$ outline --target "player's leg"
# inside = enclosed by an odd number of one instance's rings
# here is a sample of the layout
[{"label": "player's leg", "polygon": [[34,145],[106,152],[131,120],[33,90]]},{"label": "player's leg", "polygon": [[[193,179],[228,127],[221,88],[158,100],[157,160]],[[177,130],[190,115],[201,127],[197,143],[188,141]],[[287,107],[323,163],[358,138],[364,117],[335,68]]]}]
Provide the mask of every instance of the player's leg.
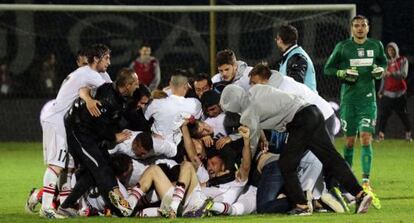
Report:
[{"label": "player's leg", "polygon": [[[135,189],[136,196],[138,200],[137,202],[141,202],[143,198],[144,194],[148,192],[153,185],[158,195],[161,199],[161,204],[160,206],[161,214],[167,217],[175,217],[176,213],[176,209],[175,211],[170,208],[170,204],[172,203],[174,188],[175,188],[163,171],[160,167],[156,165],[152,165],[145,170],[137,186]],[[141,212],[137,212],[138,214]]]},{"label": "player's leg", "polygon": [[257,188],[253,186],[249,186],[248,190],[244,193],[240,195],[236,202],[237,203],[232,204],[230,209],[231,209],[230,215],[246,215],[251,214],[255,212],[257,208],[256,204],[257,204],[256,200],[257,196]]},{"label": "player's leg", "polygon": [[233,204],[230,204],[226,202],[213,201],[211,208],[208,210],[215,214],[220,215],[245,215],[250,214],[256,211],[257,204],[256,200],[257,194],[257,188],[253,186],[247,186],[246,190],[241,194]]},{"label": "player's leg", "polygon": [[362,188],[359,184],[356,178],[349,167],[344,160],[337,151],[334,146],[328,135],[325,125],[323,121],[323,117],[321,113],[315,109],[315,115],[314,119],[318,121],[313,132],[312,138],[310,141],[309,146],[311,150],[322,163],[326,167],[325,170],[331,172],[330,174],[334,176],[344,187],[348,191],[357,198],[357,204],[356,213],[365,213],[368,209],[370,205],[372,200],[372,196],[364,192]]},{"label": "player's leg", "polygon": [[365,191],[370,194],[373,198],[373,206],[378,209],[382,207],[379,199],[372,191],[369,179],[371,171],[373,157],[372,136],[375,131],[375,123],[377,115],[377,110],[376,103],[372,103],[370,104],[359,107],[360,120],[359,127],[362,148],[361,153],[361,162],[363,174],[362,184]]},{"label": "player's leg", "polygon": [[364,104],[364,105],[359,107],[358,110],[359,125],[358,126],[360,134],[361,146],[362,146],[361,155],[361,160],[363,175],[362,174],[363,180],[369,181],[370,174],[371,170],[373,153],[372,152],[373,148],[372,147],[372,136],[375,131],[375,125],[377,114],[377,108],[375,102],[368,105]]},{"label": "player's leg", "polygon": [[287,212],[289,208],[289,204],[286,198],[281,199],[277,199],[277,195],[278,196],[283,186],[284,182],[283,178],[281,174],[277,160],[270,162],[264,166],[262,170],[262,174],[258,185],[257,194],[257,201],[256,199],[257,207],[257,213],[283,213]]},{"label": "player's leg", "polygon": [[59,183],[59,199],[61,205],[66,199],[71,192],[72,188],[72,178],[74,170],[74,161],[72,157],[69,153],[68,155],[68,160],[66,168],[62,171],[64,172],[60,174]]},{"label": "player's leg", "polygon": [[74,153],[74,157],[78,157],[80,165],[85,167],[92,177],[95,183],[98,188],[99,192],[108,204],[114,205],[124,216],[128,216],[132,211],[129,206],[127,201],[123,197],[119,190],[114,173],[110,165],[110,160],[108,152],[99,148],[98,143],[95,139],[91,138],[89,134],[84,134],[80,132],[72,130],[71,128],[67,128],[68,138],[68,142],[70,149],[75,148],[77,152]]},{"label": "player's leg", "polygon": [[197,176],[195,170],[193,166],[190,162],[184,161],[180,164],[180,173],[174,189],[172,200],[171,204],[170,205],[171,209],[176,213],[177,213],[178,207],[181,202],[185,199],[186,192],[187,190],[187,195],[189,195],[193,192],[197,185],[199,185]]},{"label": "player's leg", "polygon": [[160,198],[164,197],[168,190],[173,186],[161,168],[156,165],[152,165],[146,169],[141,177],[137,186],[141,192],[141,196],[148,192],[152,186],[154,186],[156,191]]},{"label": "player's leg", "polygon": [[47,165],[43,178],[43,185],[42,206],[40,211],[40,215],[49,218],[60,218],[62,217],[56,214],[52,205],[53,199],[56,192],[59,176],[65,166],[66,161],[67,157],[67,147],[66,142],[65,133],[58,129],[56,125],[46,122],[42,122],[43,138],[43,149],[45,162]]},{"label": "player's leg", "polygon": [[357,133],[357,124],[355,118],[356,113],[355,115],[354,107],[353,105],[341,104],[340,111],[341,126],[343,131],[345,135],[345,144],[343,150],[343,154],[344,158],[350,167],[352,167],[353,162],[354,148],[355,141]]}]

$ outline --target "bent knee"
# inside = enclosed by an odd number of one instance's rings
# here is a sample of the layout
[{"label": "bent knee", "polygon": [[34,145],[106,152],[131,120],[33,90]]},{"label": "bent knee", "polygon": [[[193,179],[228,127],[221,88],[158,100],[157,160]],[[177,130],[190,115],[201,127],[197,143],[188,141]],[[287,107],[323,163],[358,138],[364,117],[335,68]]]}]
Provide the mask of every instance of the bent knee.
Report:
[{"label": "bent knee", "polygon": [[361,135],[361,144],[364,145],[369,145],[371,142],[372,138],[372,134],[368,132],[362,132]]}]

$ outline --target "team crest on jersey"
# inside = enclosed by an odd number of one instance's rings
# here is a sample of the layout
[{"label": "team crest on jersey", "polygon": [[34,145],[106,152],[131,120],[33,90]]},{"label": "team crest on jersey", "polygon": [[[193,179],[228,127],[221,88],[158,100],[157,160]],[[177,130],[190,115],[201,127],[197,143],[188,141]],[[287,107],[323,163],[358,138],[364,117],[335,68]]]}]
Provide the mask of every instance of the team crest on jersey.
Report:
[{"label": "team crest on jersey", "polygon": [[357,49],[358,57],[364,57],[365,56],[365,52],[363,48],[359,48]]},{"label": "team crest on jersey", "polygon": [[372,50],[367,50],[367,56],[370,57],[374,57],[374,51]]}]

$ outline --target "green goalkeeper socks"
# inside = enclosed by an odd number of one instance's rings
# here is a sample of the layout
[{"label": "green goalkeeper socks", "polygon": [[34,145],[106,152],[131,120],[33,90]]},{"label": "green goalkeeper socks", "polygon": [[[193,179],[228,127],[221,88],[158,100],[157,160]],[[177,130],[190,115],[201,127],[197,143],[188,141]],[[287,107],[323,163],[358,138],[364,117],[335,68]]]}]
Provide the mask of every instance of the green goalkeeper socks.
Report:
[{"label": "green goalkeeper socks", "polygon": [[345,145],[343,149],[344,158],[347,163],[348,163],[350,167],[352,167],[353,159],[354,152],[354,148],[353,147],[349,148]]},{"label": "green goalkeeper socks", "polygon": [[368,145],[363,145],[362,147],[361,156],[361,160],[363,175],[366,176],[370,176],[370,172],[372,163],[372,145],[370,144]]}]

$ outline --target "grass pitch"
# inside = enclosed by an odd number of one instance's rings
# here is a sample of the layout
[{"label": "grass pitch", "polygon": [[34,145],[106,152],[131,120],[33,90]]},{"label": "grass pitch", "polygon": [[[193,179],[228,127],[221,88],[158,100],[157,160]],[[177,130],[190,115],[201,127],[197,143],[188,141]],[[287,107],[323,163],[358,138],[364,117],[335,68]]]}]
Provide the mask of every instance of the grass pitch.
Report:
[{"label": "grass pitch", "polygon": [[[238,217],[217,217],[201,219],[178,219],[172,220],[157,218],[136,219],[132,218],[110,218],[99,217],[66,219],[53,221],[66,222],[146,222],[254,222],[368,222],[414,222],[414,143],[410,143],[400,140],[389,140],[382,142],[374,142],[374,152],[373,167],[371,183],[375,191],[382,201],[382,209],[378,210],[371,208],[368,213],[363,215],[347,214],[316,214],[304,217],[296,217],[281,215],[254,215]],[[43,219],[38,216],[25,213],[24,206],[28,193],[32,187],[41,187],[44,169],[41,145],[40,143],[0,143],[0,222],[50,222],[51,220]],[[357,145],[354,160],[354,169],[357,176],[361,176],[359,145]],[[337,139],[337,148],[342,148],[343,140]]]}]

